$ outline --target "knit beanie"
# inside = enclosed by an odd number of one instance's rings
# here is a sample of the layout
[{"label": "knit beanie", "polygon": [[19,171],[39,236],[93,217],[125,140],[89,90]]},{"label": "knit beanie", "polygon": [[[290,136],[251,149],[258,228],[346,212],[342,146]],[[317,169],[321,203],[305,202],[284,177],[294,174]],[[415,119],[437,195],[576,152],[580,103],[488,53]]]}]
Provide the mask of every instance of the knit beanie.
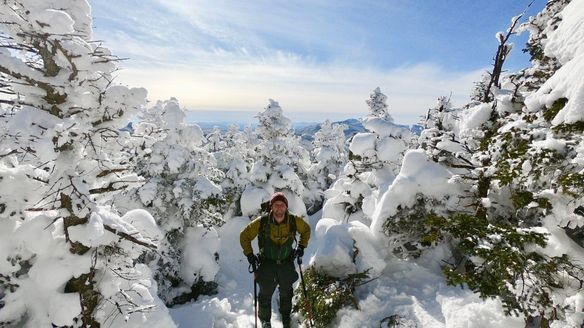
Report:
[{"label": "knit beanie", "polygon": [[281,192],[277,192],[273,194],[270,201],[270,206],[271,206],[277,201],[281,201],[285,203],[287,208],[288,206],[288,201],[285,195]]}]

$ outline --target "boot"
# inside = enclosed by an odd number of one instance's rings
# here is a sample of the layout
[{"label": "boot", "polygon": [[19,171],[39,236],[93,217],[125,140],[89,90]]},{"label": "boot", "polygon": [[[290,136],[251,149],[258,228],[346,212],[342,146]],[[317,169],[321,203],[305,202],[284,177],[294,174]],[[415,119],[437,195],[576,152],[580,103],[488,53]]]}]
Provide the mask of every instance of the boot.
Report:
[{"label": "boot", "polygon": [[283,318],[282,320],[283,328],[291,328],[291,321],[289,317],[287,320]]},{"label": "boot", "polygon": [[290,315],[282,315],[282,320],[283,328],[291,328],[291,320]]},{"label": "boot", "polygon": [[271,304],[270,306],[268,302],[268,305],[260,303],[258,314],[259,320],[260,318],[261,326],[263,328],[271,328]]}]

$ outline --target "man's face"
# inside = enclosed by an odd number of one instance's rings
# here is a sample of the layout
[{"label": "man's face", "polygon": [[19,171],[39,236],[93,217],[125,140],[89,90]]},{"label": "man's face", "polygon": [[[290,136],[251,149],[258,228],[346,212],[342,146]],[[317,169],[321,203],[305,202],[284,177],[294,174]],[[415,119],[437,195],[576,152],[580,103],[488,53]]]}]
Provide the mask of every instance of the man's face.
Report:
[{"label": "man's face", "polygon": [[286,204],[282,201],[275,201],[272,205],[272,211],[275,217],[280,218],[284,216],[287,209],[287,208]]}]

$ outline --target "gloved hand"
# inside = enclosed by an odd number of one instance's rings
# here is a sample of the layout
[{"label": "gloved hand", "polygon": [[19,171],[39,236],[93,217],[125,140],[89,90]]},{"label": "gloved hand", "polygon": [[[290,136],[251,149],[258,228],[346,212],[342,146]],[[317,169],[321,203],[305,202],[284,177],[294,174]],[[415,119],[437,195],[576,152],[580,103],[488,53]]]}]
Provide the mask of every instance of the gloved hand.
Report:
[{"label": "gloved hand", "polygon": [[259,258],[254,254],[252,253],[247,256],[247,259],[249,263],[253,269],[255,271],[259,265]]},{"label": "gloved hand", "polygon": [[298,246],[295,251],[295,257],[300,258],[302,258],[304,254],[304,247],[302,245],[298,245]]}]

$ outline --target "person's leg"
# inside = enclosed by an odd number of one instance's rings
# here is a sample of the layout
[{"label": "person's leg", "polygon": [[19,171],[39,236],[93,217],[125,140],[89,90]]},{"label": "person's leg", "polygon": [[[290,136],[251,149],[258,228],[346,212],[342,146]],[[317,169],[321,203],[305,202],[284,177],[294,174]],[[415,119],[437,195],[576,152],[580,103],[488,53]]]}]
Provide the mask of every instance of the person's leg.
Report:
[{"label": "person's leg", "polygon": [[290,316],[292,307],[293,287],[293,283],[298,279],[298,275],[293,262],[290,262],[279,266],[277,273],[277,277],[279,288],[280,299],[279,310],[281,314],[283,326],[286,328],[290,327]]},{"label": "person's leg", "polygon": [[258,283],[259,289],[258,301],[259,307],[258,312],[258,316],[265,328],[266,327],[271,327],[269,326],[271,319],[271,304],[272,296],[277,285],[274,265],[269,263],[263,263],[258,270],[256,279]]}]

